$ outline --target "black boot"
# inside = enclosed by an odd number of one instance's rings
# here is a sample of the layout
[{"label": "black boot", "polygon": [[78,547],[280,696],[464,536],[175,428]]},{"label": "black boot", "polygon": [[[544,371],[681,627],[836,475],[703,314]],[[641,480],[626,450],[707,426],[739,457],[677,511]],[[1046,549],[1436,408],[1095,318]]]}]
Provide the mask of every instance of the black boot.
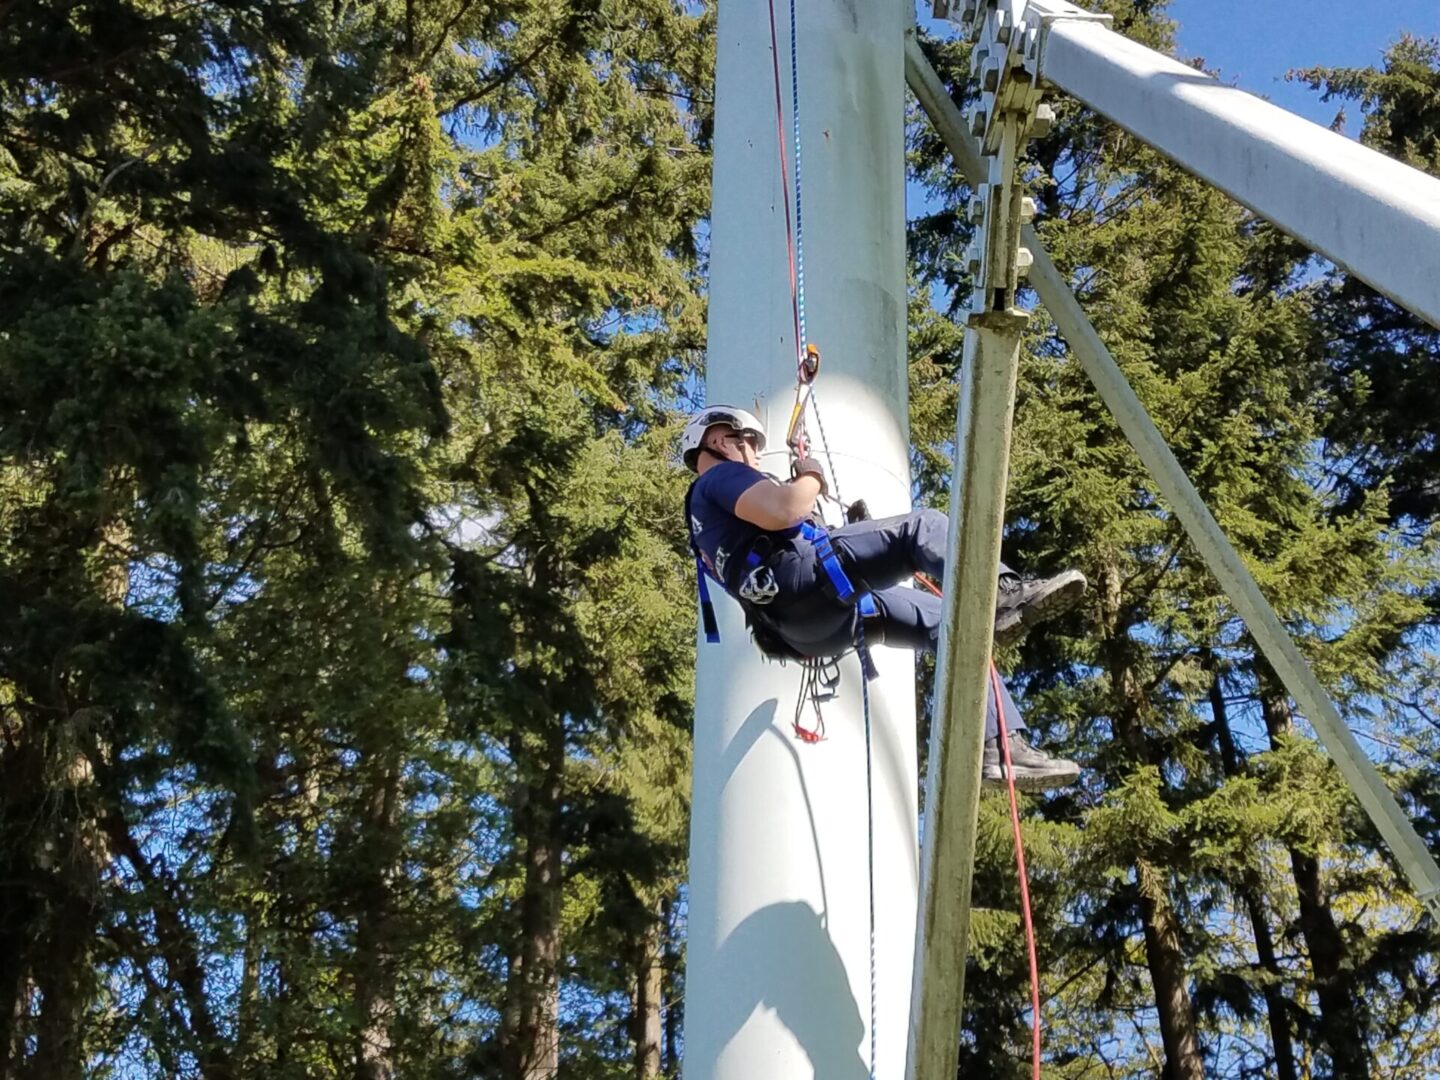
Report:
[{"label": "black boot", "polygon": [[[1016,789],[1024,791],[1038,791],[1068,786],[1078,780],[1080,769],[1076,763],[1048,755],[1030,745],[1022,733],[1016,732],[1009,736],[1010,754]],[[1004,761],[997,738],[986,739],[983,755],[982,786],[988,788],[1000,788],[1005,786]]]},{"label": "black boot", "polygon": [[1002,575],[999,580],[994,639],[997,646],[1009,645],[1019,640],[1035,625],[1058,616],[1074,607],[1084,595],[1087,587],[1086,579],[1080,571],[1071,569],[1046,579],[1024,579],[1012,574]]}]

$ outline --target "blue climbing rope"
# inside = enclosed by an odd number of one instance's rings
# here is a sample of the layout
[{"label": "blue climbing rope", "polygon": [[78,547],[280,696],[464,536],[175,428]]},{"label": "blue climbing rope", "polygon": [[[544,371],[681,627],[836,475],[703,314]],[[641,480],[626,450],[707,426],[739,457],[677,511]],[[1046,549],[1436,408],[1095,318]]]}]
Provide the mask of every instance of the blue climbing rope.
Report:
[{"label": "blue climbing rope", "polygon": [[[787,168],[775,9],[775,0],[769,0],[769,23],[775,88],[777,131],[794,320],[797,374],[804,381],[808,339],[805,316],[801,147],[801,125],[796,0],[789,2],[792,128],[794,144],[794,217],[792,226]],[[869,1080],[876,1080],[878,1021],[877,988],[874,843],[873,765],[872,733],[868,684],[871,673],[863,626],[864,616],[859,609],[856,614],[856,648],[862,664],[861,678],[866,760],[870,1007],[870,1029]],[[824,453],[829,460],[836,500],[842,504],[838,481],[817,405],[815,413]],[[808,742],[823,738],[823,723],[818,725]],[[804,404],[814,403],[813,386]],[[796,735],[806,736],[797,720]],[[866,593],[864,600],[874,604]]]},{"label": "blue climbing rope", "polygon": [[[873,794],[873,757],[870,703],[868,690],[869,680],[862,671],[861,681],[866,759],[867,826],[868,881],[869,891],[869,964],[870,986],[870,1036],[869,1059],[870,1080],[875,1080],[877,1057],[877,984],[876,965],[875,840]],[[856,624],[857,649],[861,656],[865,657],[864,619],[857,615]]]},{"label": "blue climbing rope", "polygon": [[798,71],[798,44],[796,0],[790,0],[790,43],[793,141],[794,145],[795,273],[797,320],[797,362],[804,362],[808,341],[806,326],[801,167],[801,127],[800,94]]}]

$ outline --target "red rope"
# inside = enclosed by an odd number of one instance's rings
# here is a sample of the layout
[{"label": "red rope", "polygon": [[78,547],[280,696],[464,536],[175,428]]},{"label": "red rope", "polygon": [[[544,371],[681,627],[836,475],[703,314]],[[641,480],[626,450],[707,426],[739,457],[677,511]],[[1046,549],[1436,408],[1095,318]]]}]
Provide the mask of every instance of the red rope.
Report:
[{"label": "red rope", "polygon": [[[1032,1016],[1032,1080],[1041,1080],[1041,1043],[1042,1029],[1038,956],[1030,900],[1027,869],[1020,823],[1017,792],[1015,787],[1008,735],[1002,701],[1003,696],[997,669],[992,660],[990,664],[990,678],[997,716],[998,741],[1001,747],[1005,765],[1023,920],[1027,944],[1030,972]],[[929,577],[917,571],[914,575],[916,582],[937,597],[942,596],[942,592]]]},{"label": "red rope", "polygon": [[804,357],[803,345],[800,341],[800,328],[798,284],[794,235],[791,219],[789,192],[789,172],[784,125],[784,114],[774,0],[769,0],[769,22],[774,80],[777,132],[786,232],[786,238],[797,361],[797,371],[803,369]]},{"label": "red rope", "polygon": [[1032,1014],[1032,1080],[1041,1080],[1041,1012],[1038,958],[1030,900],[1028,879],[1016,792],[999,676],[992,660],[990,667],[990,675],[997,717],[998,737],[1005,764],[1023,919],[1029,958]]}]

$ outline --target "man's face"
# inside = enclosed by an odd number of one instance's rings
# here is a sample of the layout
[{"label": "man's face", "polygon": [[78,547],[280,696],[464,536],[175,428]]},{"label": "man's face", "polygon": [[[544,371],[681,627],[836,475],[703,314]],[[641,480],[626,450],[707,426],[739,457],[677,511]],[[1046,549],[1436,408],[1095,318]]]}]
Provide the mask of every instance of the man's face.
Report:
[{"label": "man's face", "polygon": [[759,459],[755,436],[751,433],[737,431],[726,425],[713,425],[706,431],[701,444],[722,459],[744,463],[752,467],[758,467]]}]

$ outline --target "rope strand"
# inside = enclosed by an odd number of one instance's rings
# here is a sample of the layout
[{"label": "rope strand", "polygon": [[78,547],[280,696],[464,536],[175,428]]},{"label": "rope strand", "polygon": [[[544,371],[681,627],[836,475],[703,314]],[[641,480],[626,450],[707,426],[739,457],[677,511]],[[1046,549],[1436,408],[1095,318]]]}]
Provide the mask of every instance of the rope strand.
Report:
[{"label": "rope strand", "polygon": [[792,308],[797,356],[797,372],[804,354],[801,338],[801,315],[795,237],[791,221],[789,186],[789,167],[787,162],[779,56],[774,0],[769,0],[769,22],[774,80],[778,147],[780,161],[782,196],[785,220],[787,250],[792,302]]},{"label": "rope strand", "polygon": [[795,237],[795,260],[797,339],[797,364],[803,364],[808,340],[806,324],[801,167],[801,123],[796,0],[790,0],[790,26],[792,105],[792,120],[794,147]]},{"label": "rope strand", "polygon": [[857,652],[862,659],[861,681],[866,763],[868,884],[869,890],[870,1055],[870,1080],[875,1080],[877,1063],[878,995],[877,990],[875,874],[875,834],[874,821],[872,728],[868,688],[869,680],[863,670],[865,651],[864,619],[857,614],[856,623]]},{"label": "rope strand", "polygon": [[829,466],[832,483],[834,501],[844,510],[849,508],[843,499],[833,455],[830,450],[822,418],[813,385],[807,403],[807,407],[811,408],[815,417],[820,440],[821,450]]},{"label": "rope strand", "polygon": [[990,677],[997,718],[997,732],[1005,766],[1023,920],[1027,945],[1030,972],[1032,1019],[1032,1080],[1040,1080],[1042,1051],[1040,987],[1037,949],[1030,900],[1028,878],[1013,769],[1005,720],[999,676],[992,659],[990,666]]}]

